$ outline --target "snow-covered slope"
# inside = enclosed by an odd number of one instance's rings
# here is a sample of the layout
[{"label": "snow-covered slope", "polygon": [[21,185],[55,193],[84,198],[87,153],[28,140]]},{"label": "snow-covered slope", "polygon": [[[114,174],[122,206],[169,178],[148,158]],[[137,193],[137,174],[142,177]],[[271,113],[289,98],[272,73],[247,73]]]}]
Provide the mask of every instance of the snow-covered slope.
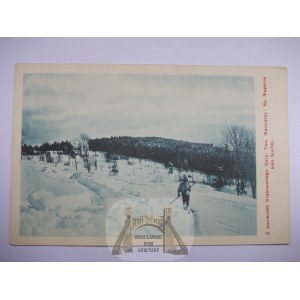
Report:
[{"label": "snow-covered slope", "polygon": [[[149,213],[156,215],[163,215],[163,210],[177,195],[178,180],[180,173],[175,169],[173,174],[168,174],[168,170],[161,164],[146,160],[140,161],[134,158],[130,158],[130,163],[126,160],[117,160],[118,173],[114,175],[110,170],[110,164],[106,162],[103,153],[95,153],[93,159],[97,161],[97,168],[93,167],[90,174],[83,166],[83,162],[77,157],[78,168],[76,172],[74,160],[71,159],[70,166],[50,164],[40,161],[35,157],[31,160],[21,160],[21,203],[20,234],[25,235],[60,236],[104,236],[108,232],[115,234],[124,223],[124,208],[129,204],[133,206],[134,215]],[[197,235],[256,235],[256,200],[248,196],[238,196],[232,193],[218,192],[213,190],[209,185],[197,184],[192,188],[190,204],[195,211],[192,215],[183,210],[180,197],[172,204],[174,225],[180,234]],[[193,172],[193,179],[201,181],[207,178],[204,174]],[[110,224],[107,220],[113,220]]]}]

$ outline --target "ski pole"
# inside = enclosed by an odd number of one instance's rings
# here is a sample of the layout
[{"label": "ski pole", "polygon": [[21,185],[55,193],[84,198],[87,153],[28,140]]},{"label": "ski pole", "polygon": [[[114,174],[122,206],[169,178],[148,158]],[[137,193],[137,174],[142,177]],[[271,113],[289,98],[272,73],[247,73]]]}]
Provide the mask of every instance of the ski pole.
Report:
[{"label": "ski pole", "polygon": [[178,196],[173,200],[170,202],[169,206],[174,202],[180,197],[182,196],[182,194],[189,190],[197,183],[199,183],[199,181],[195,181],[189,188],[184,191]]}]

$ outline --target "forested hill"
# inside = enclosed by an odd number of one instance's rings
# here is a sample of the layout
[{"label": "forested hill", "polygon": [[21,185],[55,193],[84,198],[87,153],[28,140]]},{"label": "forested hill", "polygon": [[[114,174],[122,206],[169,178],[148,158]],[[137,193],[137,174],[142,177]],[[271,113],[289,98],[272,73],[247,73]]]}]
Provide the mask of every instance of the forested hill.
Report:
[{"label": "forested hill", "polygon": [[148,159],[166,164],[170,162],[177,168],[188,170],[198,170],[210,174],[219,175],[233,170],[228,170],[233,166],[230,162],[230,154],[228,149],[216,147],[211,144],[193,143],[179,140],[156,137],[134,137],[123,136],[119,137],[89,139],[89,150],[94,151],[101,151],[144,159]]},{"label": "forested hill", "polygon": [[90,166],[90,156],[89,151],[99,151],[106,152],[107,161],[116,160],[122,156],[127,159],[134,157],[142,159],[148,159],[165,164],[166,167],[172,167],[172,165],[181,170],[191,171],[195,170],[203,172],[209,175],[213,175],[218,178],[220,184],[231,184],[235,182],[237,189],[237,194],[244,194],[246,181],[250,182],[252,190],[253,198],[256,198],[256,148],[255,133],[245,127],[232,125],[227,127],[223,132],[224,143],[224,147],[217,147],[212,144],[194,143],[185,141],[155,137],[133,137],[123,136],[107,138],[102,138],[90,139],[87,134],[82,133],[79,138],[72,143],[68,141],[45,143],[40,146],[35,146],[23,144],[21,148],[22,157],[36,155],[45,155],[51,156],[50,151],[56,151],[75,159],[78,154],[83,160],[86,166]]}]

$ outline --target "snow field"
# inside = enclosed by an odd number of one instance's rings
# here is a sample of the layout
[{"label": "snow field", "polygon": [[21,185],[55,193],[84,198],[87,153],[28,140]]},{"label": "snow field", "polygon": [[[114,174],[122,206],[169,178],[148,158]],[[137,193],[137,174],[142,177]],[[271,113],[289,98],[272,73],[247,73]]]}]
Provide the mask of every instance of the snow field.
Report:
[{"label": "snow field", "polygon": [[[173,174],[168,174],[168,170],[162,164],[147,160],[132,159],[128,160],[117,160],[118,174],[113,174],[102,152],[90,153],[91,161],[97,161],[97,168],[93,165],[89,174],[84,167],[83,161],[77,156],[77,172],[75,168],[75,159],[70,159],[70,166],[60,163],[55,165],[39,161],[38,157],[21,161],[21,198],[20,235],[57,236],[96,236],[117,235],[123,227],[125,209],[126,205],[132,205],[134,215],[151,213],[155,216],[163,215],[163,208],[169,205],[171,201],[177,197],[177,190],[181,173],[174,168]],[[244,196],[238,196],[234,194],[234,188],[226,187],[224,192],[216,192],[209,186],[201,183],[194,186],[191,193],[190,206],[195,210],[195,214],[189,214],[182,209],[182,201],[180,197],[172,204],[173,212],[173,224],[180,235],[197,235],[201,236],[220,235],[256,235],[256,200],[251,198],[249,193]],[[207,176],[199,172],[192,172],[193,179],[202,182],[208,180]],[[69,162],[69,157],[63,156],[60,159],[64,162]]]}]

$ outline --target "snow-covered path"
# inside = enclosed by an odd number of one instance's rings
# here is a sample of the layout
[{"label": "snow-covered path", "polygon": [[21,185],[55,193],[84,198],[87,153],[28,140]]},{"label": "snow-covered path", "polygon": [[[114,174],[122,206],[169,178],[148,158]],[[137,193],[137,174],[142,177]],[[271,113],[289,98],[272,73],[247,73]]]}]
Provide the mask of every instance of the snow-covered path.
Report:
[{"label": "snow-covered path", "polygon": [[256,235],[256,199],[252,199],[251,197],[241,196],[237,196],[237,195],[214,191],[211,187],[200,184],[191,192],[191,199],[190,203],[195,211],[194,215],[195,219],[195,235],[215,236],[246,235]]},{"label": "snow-covered path", "polygon": [[105,195],[115,195],[109,189],[84,174],[76,173],[71,168],[63,166],[56,166],[35,160],[29,161],[23,160],[21,166],[21,172],[22,176],[21,185],[20,230],[20,235],[53,236],[103,236],[105,231],[105,219],[107,208]]},{"label": "snow-covered path", "polygon": [[[21,235],[78,236],[105,236],[107,232],[107,219],[113,220],[111,230],[117,232],[124,222],[124,208],[130,203],[134,206],[133,210],[136,215],[150,212],[156,215],[163,215],[163,210],[177,195],[178,180],[179,172],[175,169],[173,174],[168,174],[168,170],[161,164],[146,160],[130,159],[131,165],[125,160],[118,160],[118,175],[112,175],[103,154],[96,155],[98,168],[89,174],[79,161],[77,173],[73,167],[49,164],[39,161],[35,158],[29,161],[22,159],[21,204],[21,216],[20,231]],[[189,214],[182,209],[181,197],[172,204],[173,212],[173,223],[180,233],[201,236],[252,235],[256,235],[256,200],[248,196],[238,196],[232,193],[218,192],[213,190],[210,186],[199,183],[192,188],[190,206],[195,210],[194,214]],[[206,176],[200,173],[193,172],[194,180],[201,180]]]}]

